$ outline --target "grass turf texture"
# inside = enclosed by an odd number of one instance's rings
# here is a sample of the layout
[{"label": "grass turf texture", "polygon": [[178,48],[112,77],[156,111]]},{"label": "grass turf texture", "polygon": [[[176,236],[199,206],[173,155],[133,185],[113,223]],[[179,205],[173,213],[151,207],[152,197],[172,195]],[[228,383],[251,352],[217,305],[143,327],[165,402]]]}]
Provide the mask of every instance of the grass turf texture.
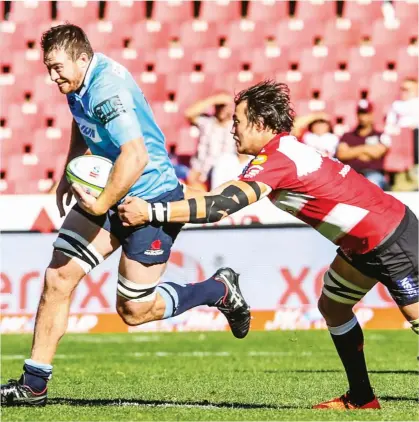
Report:
[{"label": "grass turf texture", "polygon": [[[346,388],[345,376],[327,331],[286,332],[253,332],[244,340],[236,340],[229,333],[107,334],[74,334],[65,336],[61,343],[54,364],[54,379],[50,382],[49,403],[46,408],[2,408],[2,421],[41,421],[208,420],[419,420],[418,398],[417,338],[411,331],[365,331],[366,351],[372,381],[383,407],[381,411],[334,411],[310,410],[311,405],[344,393]],[[29,335],[2,335],[2,382],[21,374],[22,360],[28,354],[31,339]]]}]

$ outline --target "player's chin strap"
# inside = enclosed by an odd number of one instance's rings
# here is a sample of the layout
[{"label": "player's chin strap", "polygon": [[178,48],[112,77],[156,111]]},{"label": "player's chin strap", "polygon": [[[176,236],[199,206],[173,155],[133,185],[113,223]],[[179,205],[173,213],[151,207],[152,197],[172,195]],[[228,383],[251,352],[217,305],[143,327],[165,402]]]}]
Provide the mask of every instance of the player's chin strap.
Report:
[{"label": "player's chin strap", "polygon": [[412,330],[417,334],[419,335],[419,317],[418,319],[411,321],[408,322],[412,325],[411,326]]}]

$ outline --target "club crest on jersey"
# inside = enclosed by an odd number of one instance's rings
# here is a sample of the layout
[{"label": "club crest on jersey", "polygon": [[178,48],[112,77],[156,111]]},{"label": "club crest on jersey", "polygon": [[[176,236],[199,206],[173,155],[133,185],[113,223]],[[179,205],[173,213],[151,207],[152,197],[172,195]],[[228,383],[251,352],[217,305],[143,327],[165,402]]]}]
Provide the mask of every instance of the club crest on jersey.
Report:
[{"label": "club crest on jersey", "polygon": [[114,95],[94,107],[94,113],[97,118],[101,121],[101,123],[105,125],[122,114],[122,113],[126,113],[126,110],[119,96],[120,95]]},{"label": "club crest on jersey", "polygon": [[266,155],[258,155],[252,160],[252,164],[255,165],[260,165],[266,162],[268,158]]}]

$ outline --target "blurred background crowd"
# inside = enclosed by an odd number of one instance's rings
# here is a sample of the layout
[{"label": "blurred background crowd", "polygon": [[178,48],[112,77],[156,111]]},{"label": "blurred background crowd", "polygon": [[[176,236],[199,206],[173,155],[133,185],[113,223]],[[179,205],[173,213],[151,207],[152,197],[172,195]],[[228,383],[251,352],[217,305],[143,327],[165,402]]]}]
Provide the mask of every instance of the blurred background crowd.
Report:
[{"label": "blurred background crowd", "polygon": [[419,106],[418,85],[418,1],[309,1],[275,1],[271,0],[235,1],[122,1],[4,1],[0,35],[1,62],[0,85],[0,191],[4,194],[31,194],[52,192],[63,171],[70,136],[71,116],[65,99],[51,82],[43,63],[39,43],[42,32],[51,26],[67,20],[85,29],[95,51],[108,55],[129,69],[144,92],[166,137],[168,149],[179,178],[189,185],[207,190],[237,176],[251,158],[236,153],[231,131],[235,93],[268,77],[288,84],[296,113],[293,133],[300,141],[344,162],[385,190],[402,191],[417,191]]}]

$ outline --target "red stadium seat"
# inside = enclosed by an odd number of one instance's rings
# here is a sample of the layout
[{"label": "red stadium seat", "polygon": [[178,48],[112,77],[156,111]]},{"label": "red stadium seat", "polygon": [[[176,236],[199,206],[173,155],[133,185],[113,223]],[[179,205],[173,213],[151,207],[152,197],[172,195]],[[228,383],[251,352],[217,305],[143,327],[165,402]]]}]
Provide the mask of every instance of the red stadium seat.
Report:
[{"label": "red stadium seat", "polygon": [[18,23],[14,32],[10,33],[11,32],[6,32],[0,31],[0,51],[3,62],[5,55],[9,54],[12,51],[26,49],[26,39],[22,35],[22,28],[24,25]]},{"label": "red stadium seat", "polygon": [[34,90],[34,100],[41,104],[48,103],[46,102],[52,103],[66,101],[64,95],[60,92],[56,83],[47,83],[48,76],[39,75],[35,77]]},{"label": "red stadium seat", "polygon": [[26,50],[22,50],[16,51],[8,54],[12,56],[12,65],[13,73],[17,75],[30,74],[33,78],[33,75],[47,74],[47,70],[45,65],[42,59],[42,52],[39,60],[26,60]]},{"label": "red stadium seat", "polygon": [[410,1],[411,2],[409,2],[405,0],[403,1],[395,1],[393,2],[393,6],[395,10],[396,18],[400,19],[402,21],[407,20],[411,20],[413,16],[417,19],[418,17],[419,3]]},{"label": "red stadium seat", "polygon": [[385,100],[385,102],[390,103],[397,99],[399,92],[400,81],[398,80],[389,82],[382,79],[382,73],[377,73],[372,76],[370,86],[368,97],[374,104],[382,104]]},{"label": "red stadium seat", "polygon": [[54,127],[65,129],[71,129],[72,120],[73,118],[68,105],[65,97],[63,96],[62,102],[51,104],[53,103],[44,103],[43,108],[42,115],[45,120],[50,118],[54,118]]},{"label": "red stadium seat", "polygon": [[302,79],[298,81],[289,81],[287,78],[287,72],[281,72],[276,74],[276,81],[287,84],[290,90],[291,100],[292,101],[311,98],[310,77],[306,75],[302,75]]},{"label": "red stadium seat", "polygon": [[166,75],[157,75],[157,80],[153,83],[147,83],[143,82],[141,73],[136,73],[132,75],[143,92],[148,102],[152,103],[156,101],[163,101],[167,100],[168,96],[168,91],[166,88]]},{"label": "red stadium seat", "polygon": [[240,11],[241,2],[235,1],[216,0],[212,1],[201,1],[199,19],[206,21],[212,21],[216,22],[225,21],[229,21],[237,19],[240,19],[241,15],[241,9]]},{"label": "red stadium seat", "polygon": [[295,48],[308,47],[313,45],[315,37],[322,37],[324,33],[324,22],[312,20],[302,22],[303,27],[297,27],[300,29],[291,29],[290,24],[292,24],[292,20],[284,20],[275,25],[275,37],[279,45],[284,47]]},{"label": "red stadium seat", "polygon": [[23,181],[27,182],[31,181],[35,181],[45,177],[46,173],[45,167],[38,164],[32,165],[27,165],[23,164],[23,155],[13,155],[9,156],[5,163],[4,162],[7,173],[6,179],[12,181]]},{"label": "red stadium seat", "polygon": [[356,21],[370,23],[383,17],[381,9],[382,3],[381,1],[370,1],[368,4],[364,1],[361,2],[352,0],[344,2],[343,17],[351,20]]},{"label": "red stadium seat", "polygon": [[195,127],[181,127],[176,144],[177,146],[176,151],[178,155],[182,155],[191,156],[195,155],[197,149],[199,137],[199,130]]},{"label": "red stadium seat", "polygon": [[247,18],[253,21],[265,23],[270,21],[275,23],[288,16],[288,6],[287,2],[283,1],[250,0],[248,8]]},{"label": "red stadium seat", "polygon": [[167,130],[174,131],[176,132],[178,128],[185,124],[185,118],[183,114],[179,112],[167,112],[165,109],[165,102],[156,102],[152,104],[153,113],[157,123],[164,133],[166,129]]},{"label": "red stadium seat", "polygon": [[103,52],[112,49],[123,48],[123,41],[124,37],[121,31],[104,32],[100,30],[97,21],[96,23],[92,23],[85,26],[84,30],[93,48],[93,50]]},{"label": "red stadium seat", "polygon": [[322,94],[322,98],[326,101],[341,100],[355,100],[361,97],[361,91],[359,82],[359,78],[355,75],[351,75],[351,79],[347,81],[340,81],[335,79],[335,72],[327,72],[322,78],[321,86],[320,90]]},{"label": "red stadium seat", "polygon": [[12,134],[10,138],[6,139],[1,139],[0,144],[0,154],[3,160],[12,155],[22,155],[25,151],[24,149],[25,145],[32,145],[32,133],[25,129],[12,129]]},{"label": "red stadium seat", "polygon": [[376,21],[373,26],[372,41],[374,45],[391,46],[399,46],[408,45],[411,37],[418,35],[417,25],[417,21],[412,20],[405,23],[401,23],[400,27],[396,29],[390,29],[386,28],[383,21]]},{"label": "red stadium seat", "polygon": [[43,122],[41,123],[41,116],[42,114],[39,106],[36,114],[26,114],[22,112],[22,108],[21,103],[17,104],[10,104],[7,111],[7,125],[14,129],[23,129],[30,132],[42,124],[42,125],[46,124]]},{"label": "red stadium seat", "polygon": [[359,23],[355,21],[351,22],[351,26],[347,29],[339,29],[337,26],[337,21],[333,19],[327,21],[324,36],[326,46],[327,45],[334,45],[342,47],[346,47],[353,46],[357,45],[359,41],[361,32],[361,28]]},{"label": "red stadium seat", "polygon": [[134,42],[136,48],[143,51],[156,49],[159,48],[167,48],[170,38],[170,27],[167,23],[157,24],[146,22],[141,22],[133,27],[132,35]]},{"label": "red stadium seat", "polygon": [[373,56],[361,56],[359,48],[354,47],[349,50],[349,71],[352,73],[357,73],[367,75],[375,71],[382,70],[385,68],[386,60],[386,53],[381,49],[377,47],[376,50],[376,54]]},{"label": "red stadium seat", "polygon": [[288,49],[282,47],[280,56],[276,57],[267,57],[265,52],[265,48],[255,48],[248,51],[241,51],[241,62],[245,62],[247,61],[251,63],[251,69],[256,73],[262,73],[269,74],[274,73],[280,71],[285,71],[289,69],[289,64]]},{"label": "red stadium seat", "polygon": [[161,22],[183,22],[189,20],[193,18],[193,2],[188,0],[182,0],[180,1],[154,1],[153,4],[152,19]]},{"label": "red stadium seat", "polygon": [[231,48],[235,48],[240,49],[245,48],[247,49],[255,47],[263,47],[265,36],[263,24],[243,21],[233,21],[230,23],[222,23],[217,26],[217,33],[219,38],[223,37],[227,39],[227,45]]},{"label": "red stadium seat", "polygon": [[320,1],[313,2],[309,0],[303,1],[297,1],[295,17],[299,19],[306,20],[318,20],[323,23],[325,20],[330,19],[336,16],[336,6],[335,2],[331,1],[327,1],[319,2]]},{"label": "red stadium seat", "polygon": [[392,135],[391,138],[392,140],[391,147],[387,153],[384,158],[384,169],[389,172],[402,172],[411,169],[413,165],[414,160],[413,143],[413,133],[411,129],[405,128],[401,130],[400,135]]},{"label": "red stadium seat", "polygon": [[231,72],[240,70],[240,65],[238,61],[239,53],[231,50],[231,55],[228,57],[219,57],[219,48],[213,48],[200,51],[195,55],[195,62],[203,64],[203,71],[207,73],[212,73]]},{"label": "red stadium seat", "polygon": [[133,24],[142,21],[145,17],[145,10],[146,2],[142,2],[134,1],[131,3],[116,1],[107,1],[105,9],[105,20],[110,21],[115,24],[113,29],[115,30],[117,26],[125,24]]},{"label": "red stadium seat", "polygon": [[68,151],[70,142],[70,131],[69,129],[61,131],[61,137],[53,139],[46,137],[46,129],[40,129],[35,132],[34,137],[34,143],[32,151],[35,154],[39,157],[54,157],[60,154],[64,154]]},{"label": "red stadium seat", "polygon": [[62,0],[57,2],[57,10],[58,20],[71,22],[83,27],[88,24],[98,20],[99,18],[99,1],[86,1],[82,2],[78,1],[64,1]]},{"label": "red stadium seat", "polygon": [[[218,46],[218,39],[216,31],[216,23],[210,23],[195,21],[190,20],[181,24],[179,36],[181,45],[186,48],[190,47],[201,48],[214,48]],[[197,28],[201,29],[198,32]],[[207,28],[204,30],[202,29]]]},{"label": "red stadium seat", "polygon": [[111,58],[125,67],[129,71],[132,73],[144,71],[145,67],[145,59],[144,55],[137,51],[136,53],[136,57],[131,58],[127,58],[124,54],[124,49],[112,49],[114,50],[109,50],[108,55]]},{"label": "red stadium seat", "polygon": [[173,58],[169,56],[170,49],[158,49],[156,53],[155,66],[155,71],[158,73],[167,74],[174,73],[189,72],[193,71],[193,66],[194,60],[193,55],[189,50],[184,50],[184,56],[177,58]]},{"label": "red stadium seat", "polygon": [[407,54],[407,47],[403,47],[398,50],[397,57],[397,66],[398,72],[401,77],[416,77],[418,73],[418,56],[414,56]]},{"label": "red stadium seat", "polygon": [[304,73],[315,73],[331,71],[337,69],[337,60],[335,50],[331,47],[330,47],[327,55],[323,57],[317,57],[313,55],[312,48],[308,48],[304,49],[301,53],[300,66],[299,70]]},{"label": "red stadium seat", "polygon": [[351,128],[355,127],[357,123],[356,112],[359,99],[355,100],[338,100],[334,101],[333,108],[332,108],[334,116],[338,118],[342,117],[344,120],[343,122]]},{"label": "red stadium seat", "polygon": [[31,2],[19,1],[12,1],[11,4],[11,12],[10,10],[9,20],[15,22],[27,22],[35,23],[37,22],[51,20],[51,3],[44,1]]},{"label": "red stadium seat", "polygon": [[251,79],[240,80],[239,73],[232,72],[227,74],[222,74],[216,75],[215,80],[215,86],[214,84],[215,91],[223,91],[229,93],[233,96],[237,94],[242,90],[263,81],[264,77],[262,74],[250,73]]},{"label": "red stadium seat", "polygon": [[171,75],[167,75],[167,82],[166,86],[169,91],[176,93],[176,102],[178,103],[181,110],[199,100],[205,99],[207,97],[214,94],[214,75],[202,74],[202,80],[198,81],[191,80],[191,74],[187,74]]}]

